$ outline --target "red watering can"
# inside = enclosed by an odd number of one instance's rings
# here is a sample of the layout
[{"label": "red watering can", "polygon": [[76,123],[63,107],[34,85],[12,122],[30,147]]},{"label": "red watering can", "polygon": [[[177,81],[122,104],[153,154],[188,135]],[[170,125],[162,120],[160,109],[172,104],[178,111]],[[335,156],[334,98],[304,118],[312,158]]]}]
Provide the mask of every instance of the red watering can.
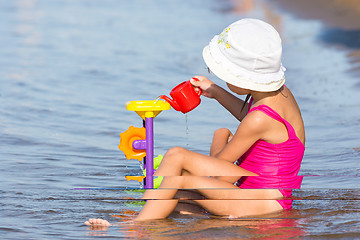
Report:
[{"label": "red watering can", "polygon": [[[197,93],[194,88],[190,82],[190,80],[183,82],[178,85],[174,88],[171,90],[170,95],[173,99],[170,98],[164,95],[162,95],[159,97],[167,101],[175,110],[180,111],[185,114],[186,113],[192,110],[197,107],[200,103],[201,101],[200,97],[202,92],[199,88]],[[197,78],[193,78],[194,80],[199,81]]]}]

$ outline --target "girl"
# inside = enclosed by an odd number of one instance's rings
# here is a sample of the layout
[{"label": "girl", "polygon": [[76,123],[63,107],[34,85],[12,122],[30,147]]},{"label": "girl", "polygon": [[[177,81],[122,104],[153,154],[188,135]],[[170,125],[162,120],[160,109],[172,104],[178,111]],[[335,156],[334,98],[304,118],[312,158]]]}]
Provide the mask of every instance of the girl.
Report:
[{"label": "girl", "polygon": [[[216,215],[236,217],[267,214],[282,210],[291,208],[292,200],[282,198],[291,196],[292,189],[300,187],[302,178],[297,176],[304,152],[305,134],[304,125],[299,108],[291,92],[285,85],[284,68],[281,63],[282,46],[280,36],[273,27],[263,21],[254,19],[242,19],[230,25],[220,35],[216,35],[203,50],[203,57],[209,69],[218,77],[226,82],[229,89],[235,94],[247,96],[245,101],[241,100],[217,85],[204,76],[195,76],[199,81],[190,80],[194,87],[202,90],[204,96],[215,99],[240,121],[239,125],[234,135],[227,129],[220,129],[215,131],[210,150],[210,156],[201,154],[179,147],[172,148],[165,155],[155,175],[164,177],[159,189],[151,189],[146,191],[143,197],[147,202],[135,221],[165,218],[172,213],[179,201],[175,196],[179,189],[194,189],[205,198],[192,200],[211,213]],[[100,219],[90,219],[84,223],[90,225],[111,225],[108,221]]]}]

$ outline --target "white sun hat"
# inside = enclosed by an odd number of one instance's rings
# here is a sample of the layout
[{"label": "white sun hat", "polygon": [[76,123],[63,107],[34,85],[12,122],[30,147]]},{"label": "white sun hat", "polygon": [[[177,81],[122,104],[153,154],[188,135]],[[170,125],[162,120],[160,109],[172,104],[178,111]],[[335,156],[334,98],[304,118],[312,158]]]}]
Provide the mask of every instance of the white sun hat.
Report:
[{"label": "white sun hat", "polygon": [[233,23],[225,29],[220,35],[216,35],[207,46],[203,49],[203,57],[207,65],[214,74],[221,79],[235,86],[251,90],[262,92],[268,92],[275,91],[281,88],[285,82],[285,69],[281,64],[282,48],[281,39],[277,31],[269,24],[257,19],[246,18]]}]

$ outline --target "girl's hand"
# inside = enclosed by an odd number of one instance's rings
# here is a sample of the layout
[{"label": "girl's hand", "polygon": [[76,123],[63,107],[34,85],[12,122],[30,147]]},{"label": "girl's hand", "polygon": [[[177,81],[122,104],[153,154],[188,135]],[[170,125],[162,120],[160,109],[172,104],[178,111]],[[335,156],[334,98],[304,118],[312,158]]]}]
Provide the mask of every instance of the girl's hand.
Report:
[{"label": "girl's hand", "polygon": [[196,91],[198,91],[199,87],[202,91],[202,95],[209,98],[215,98],[214,91],[212,91],[215,84],[205,76],[195,76],[191,79],[190,80],[191,84],[194,86]]}]

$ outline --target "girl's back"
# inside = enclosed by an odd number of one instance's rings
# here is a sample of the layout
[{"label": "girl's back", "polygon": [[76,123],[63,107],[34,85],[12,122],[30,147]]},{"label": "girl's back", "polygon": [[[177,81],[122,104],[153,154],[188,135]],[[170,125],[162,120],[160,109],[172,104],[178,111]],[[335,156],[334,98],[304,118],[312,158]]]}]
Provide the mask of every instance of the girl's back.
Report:
[{"label": "girl's back", "polygon": [[[250,109],[257,106],[262,105],[267,105],[279,114],[283,118],[291,124],[294,129],[297,136],[304,145],[305,143],[305,132],[304,125],[299,107],[294,97],[291,92],[288,88],[284,86],[284,87],[271,97],[268,97],[250,106]],[[266,117],[270,127],[268,131],[264,134],[263,140],[274,144],[282,143],[288,139],[288,134],[286,126],[282,123],[270,117]]]}]

